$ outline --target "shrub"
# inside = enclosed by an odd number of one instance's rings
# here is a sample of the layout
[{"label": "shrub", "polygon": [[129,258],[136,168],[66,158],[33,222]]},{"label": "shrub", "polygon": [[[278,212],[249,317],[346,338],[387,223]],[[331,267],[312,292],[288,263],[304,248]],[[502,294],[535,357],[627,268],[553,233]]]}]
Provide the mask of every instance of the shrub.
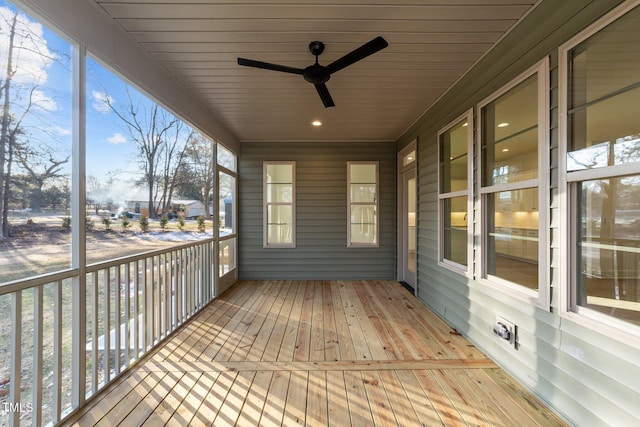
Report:
[{"label": "shrub", "polygon": [[91,232],[94,228],[94,224],[92,220],[88,217],[85,217],[85,229],[87,232]]},{"label": "shrub", "polygon": [[183,231],[185,224],[185,220],[183,216],[181,215],[179,215],[177,219],[177,221],[178,227],[180,231]]},{"label": "shrub", "polygon": [[110,230],[111,222],[112,224],[111,218],[107,217],[102,217],[101,223],[105,226],[105,230]]},{"label": "shrub", "polygon": [[140,228],[143,232],[147,232],[149,229],[149,223],[148,218],[144,215],[140,215],[139,220],[138,220]]},{"label": "shrub", "polygon": [[161,230],[165,230],[169,220],[168,221],[168,216],[165,214],[163,214],[160,219],[159,223]]},{"label": "shrub", "polygon": [[197,217],[197,228],[199,232],[205,232],[206,228],[205,223],[205,217],[201,215]]},{"label": "shrub", "polygon": [[123,215],[121,218],[121,225],[123,229],[124,230],[126,231],[131,225],[131,223],[128,218],[127,215]]},{"label": "shrub", "polygon": [[65,230],[69,230],[71,227],[71,217],[69,216],[67,216],[62,218],[62,228]]}]

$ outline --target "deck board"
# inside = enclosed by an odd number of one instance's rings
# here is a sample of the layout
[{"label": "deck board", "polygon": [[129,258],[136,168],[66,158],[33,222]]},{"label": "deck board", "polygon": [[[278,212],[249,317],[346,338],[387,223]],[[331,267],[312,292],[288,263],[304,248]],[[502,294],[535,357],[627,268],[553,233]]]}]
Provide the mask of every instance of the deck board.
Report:
[{"label": "deck board", "polygon": [[470,343],[430,311],[396,282],[390,281],[254,281],[237,283],[168,338],[165,342],[94,398],[64,425],[128,425],[259,426],[306,425],[310,426],[413,425],[564,426],[563,422]]}]

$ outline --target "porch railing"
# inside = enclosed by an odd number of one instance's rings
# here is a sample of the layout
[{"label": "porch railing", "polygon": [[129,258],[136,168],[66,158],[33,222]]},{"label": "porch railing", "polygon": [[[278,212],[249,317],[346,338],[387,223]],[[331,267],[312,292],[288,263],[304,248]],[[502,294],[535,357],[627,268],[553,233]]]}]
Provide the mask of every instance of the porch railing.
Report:
[{"label": "porch railing", "polygon": [[[210,239],[91,265],[82,273],[75,269],[0,285],[0,391],[5,390],[0,396],[0,425],[43,425],[56,423],[68,415],[89,397],[96,393],[203,307],[215,297],[215,240]],[[73,310],[83,313],[81,325],[73,325]],[[74,306],[72,301],[81,301],[75,293],[84,296],[85,307]]]}]

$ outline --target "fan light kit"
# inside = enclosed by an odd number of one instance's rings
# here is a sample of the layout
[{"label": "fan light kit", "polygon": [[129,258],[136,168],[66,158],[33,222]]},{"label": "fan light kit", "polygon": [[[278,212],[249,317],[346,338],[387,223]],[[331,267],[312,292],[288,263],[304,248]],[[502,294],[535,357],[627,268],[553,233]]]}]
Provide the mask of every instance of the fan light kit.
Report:
[{"label": "fan light kit", "polygon": [[314,64],[303,69],[280,65],[242,58],[237,59],[239,65],[252,67],[276,71],[300,75],[308,82],[314,85],[325,107],[333,107],[335,104],[327,88],[326,83],[330,78],[332,74],[387,47],[389,43],[382,37],[379,36],[338,59],[327,66],[320,65],[318,61],[318,56],[322,54],[325,47],[324,43],[318,41],[314,41],[309,44],[309,49],[316,59]]}]

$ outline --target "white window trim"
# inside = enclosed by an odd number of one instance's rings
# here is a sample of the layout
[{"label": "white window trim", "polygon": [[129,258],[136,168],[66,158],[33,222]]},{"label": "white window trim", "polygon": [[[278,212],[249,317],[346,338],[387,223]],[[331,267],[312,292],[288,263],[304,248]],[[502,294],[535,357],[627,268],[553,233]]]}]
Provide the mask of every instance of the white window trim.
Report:
[{"label": "white window trim", "polygon": [[[640,327],[585,307],[578,306],[576,299],[574,276],[577,267],[574,256],[569,249],[574,238],[575,222],[575,206],[571,205],[573,191],[569,183],[640,173],[640,169],[637,164],[629,164],[577,171],[568,173],[566,159],[568,152],[568,98],[569,76],[568,57],[571,50],[633,9],[640,6],[640,0],[626,2],[611,11],[561,45],[558,50],[559,66],[559,98],[558,102],[559,118],[559,147],[558,151],[559,181],[559,206],[561,226],[560,240],[560,266],[566,266],[560,275],[559,315],[592,330],[628,343],[632,341],[635,346],[640,345]],[[615,167],[616,172],[612,175],[611,170]]]},{"label": "white window trim", "polygon": [[[263,248],[296,248],[296,230],[297,226],[296,215],[296,161],[264,161],[263,164]],[[267,165],[290,165],[292,168],[292,201],[289,203],[267,203]],[[268,205],[292,205],[292,223],[291,227],[292,239],[292,243],[268,243]]]},{"label": "white window trim", "polygon": [[[380,193],[379,190],[380,186],[379,179],[379,161],[348,161],[347,164],[347,248],[375,248],[379,247],[380,238],[379,229],[380,231],[379,204]],[[351,208],[352,204],[364,204],[362,203],[352,203],[350,195],[351,173],[351,165],[358,165],[356,164],[365,165],[375,165],[376,173],[376,192],[375,202],[376,222],[375,226],[376,228],[376,239],[375,243],[367,244],[369,243],[352,243],[351,238]],[[371,205],[371,203],[365,203],[365,205]]]},{"label": "white window trim", "polygon": [[[550,250],[547,237],[550,226],[548,213],[549,205],[549,177],[547,172],[550,166],[549,153],[549,142],[550,126],[549,115],[550,105],[549,58],[546,57],[522,73],[500,89],[479,103],[476,108],[477,124],[477,135],[482,135],[482,121],[481,112],[484,107],[528,78],[537,74],[538,94],[538,179],[510,184],[482,187],[482,142],[479,136],[476,146],[476,157],[478,164],[475,177],[478,188],[479,203],[478,218],[479,238],[475,246],[477,257],[476,277],[479,282],[511,296],[533,304],[545,310],[550,310],[551,289],[549,284],[550,270]],[[484,194],[523,188],[537,186],[538,190],[538,212],[539,216],[538,251],[538,290],[535,291],[494,276],[487,275],[484,256],[485,238],[487,234],[486,223],[486,207],[482,201]]]},{"label": "white window trim", "polygon": [[[474,133],[473,109],[469,109],[467,112],[461,115],[449,123],[439,131],[437,136],[438,146],[438,246],[438,264],[443,267],[464,275],[470,278],[473,276],[473,231],[474,227],[473,174],[473,155]],[[441,184],[440,155],[441,146],[440,141],[441,135],[446,132],[459,123],[466,120],[467,124],[467,189],[459,191],[446,193],[440,193]],[[467,196],[467,266],[453,262],[444,258],[444,228],[443,223],[444,219],[443,204],[443,200],[461,196]]]}]

